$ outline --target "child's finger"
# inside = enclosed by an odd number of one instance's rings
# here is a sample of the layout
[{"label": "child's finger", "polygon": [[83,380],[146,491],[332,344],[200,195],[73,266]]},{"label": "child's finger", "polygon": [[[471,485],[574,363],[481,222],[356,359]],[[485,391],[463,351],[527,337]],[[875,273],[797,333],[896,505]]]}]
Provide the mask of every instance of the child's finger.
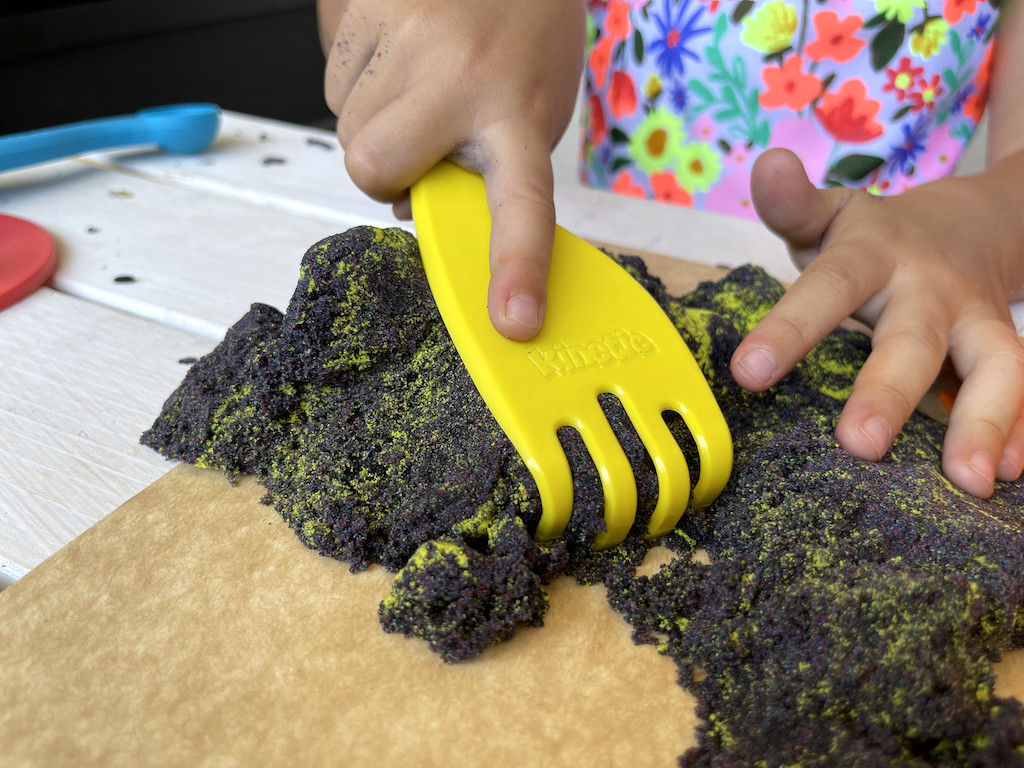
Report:
[{"label": "child's finger", "polygon": [[1024,351],[1013,330],[1005,321],[994,319],[975,323],[951,351],[955,363],[964,380],[957,394],[943,448],[943,471],[953,483],[976,496],[987,498],[992,492],[995,478],[1008,448],[1013,463],[1013,448],[1019,449],[1024,438],[1019,425],[1024,397]]},{"label": "child's finger", "polygon": [[887,275],[877,264],[865,263],[871,256],[858,258],[863,250],[856,242],[836,242],[811,263],[770,312],[740,344],[733,355],[731,366],[734,378],[744,389],[761,392],[771,386],[786,373],[811,349],[850,315],[885,286]]},{"label": "child's finger", "polygon": [[765,152],[755,162],[751,176],[751,197],[760,219],[773,233],[785,240],[796,265],[803,269],[817,252],[830,223],[852,194],[846,189],[820,190],[811,183],[799,158],[789,150],[773,149]]},{"label": "child's finger", "polygon": [[356,14],[344,14],[344,22],[338,28],[329,51],[324,73],[324,92],[327,105],[334,115],[340,116],[347,100],[359,80],[365,74],[367,66],[377,49],[379,36],[367,27],[365,18]]},{"label": "child's finger", "polygon": [[488,201],[492,217],[490,248],[491,275],[488,298],[489,315],[496,329],[506,337],[517,340],[531,339],[541,328],[546,307],[547,281],[555,229],[555,215],[553,199],[553,179],[549,142],[539,133],[522,124],[502,124],[488,135],[488,161],[485,173]]},{"label": "child's finger", "polygon": [[453,150],[459,139],[459,126],[453,122],[446,104],[430,89],[407,91],[374,111],[351,139],[345,153],[345,164],[352,181],[369,196],[379,201],[395,203],[406,197],[407,189]]},{"label": "child's finger", "polygon": [[407,194],[400,199],[393,202],[392,206],[393,214],[398,220],[407,221],[412,219],[412,213],[410,196]]},{"label": "child's finger", "polygon": [[873,349],[857,376],[852,394],[842,412],[836,431],[837,440],[842,448],[857,457],[872,461],[882,459],[894,438],[938,376],[946,356],[949,323],[943,305],[927,293],[911,293],[905,296],[893,296],[876,324],[872,340]]},{"label": "child's finger", "polygon": [[1018,479],[1024,471],[1024,411],[1017,418],[1017,423],[1011,433],[1006,445],[1002,446],[1002,454],[995,468],[995,478],[1007,482],[1012,482]]},{"label": "child's finger", "polygon": [[997,479],[1007,482],[1016,481],[1024,472],[1024,411],[1018,418],[1015,426],[1003,450],[1003,454],[997,467]]}]

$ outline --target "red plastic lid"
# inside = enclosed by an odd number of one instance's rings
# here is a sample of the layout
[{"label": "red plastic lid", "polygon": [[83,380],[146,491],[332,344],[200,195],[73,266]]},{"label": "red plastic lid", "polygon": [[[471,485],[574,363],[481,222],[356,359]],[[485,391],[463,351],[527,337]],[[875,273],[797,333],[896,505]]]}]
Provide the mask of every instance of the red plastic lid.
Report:
[{"label": "red plastic lid", "polygon": [[12,305],[29,295],[46,282],[55,270],[57,263],[55,242],[47,232],[33,223],[14,217],[0,214],[0,310]]}]

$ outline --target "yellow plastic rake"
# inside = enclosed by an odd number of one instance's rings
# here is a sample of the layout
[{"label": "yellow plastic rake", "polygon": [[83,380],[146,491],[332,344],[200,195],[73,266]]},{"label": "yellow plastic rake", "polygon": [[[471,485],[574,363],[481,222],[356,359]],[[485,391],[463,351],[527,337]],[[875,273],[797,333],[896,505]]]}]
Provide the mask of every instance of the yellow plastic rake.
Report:
[{"label": "yellow plastic rake", "polygon": [[[672,530],[690,503],[703,508],[718,496],[731,474],[733,453],[730,432],[707,382],[676,328],[649,294],[607,255],[558,226],[555,237],[545,322],[539,335],[526,343],[504,339],[491,325],[486,307],[491,219],[481,177],[443,161],[412,188],[412,207],[424,268],[443,320],[479,392],[533,475],[541,497],[542,515],[534,536],[545,541],[563,534],[574,506],[571,469],[556,433],[561,426],[577,429],[600,475],[604,497],[604,519],[608,528],[594,542],[597,550],[619,544],[636,520],[637,494],[634,472],[597,400],[601,393],[611,393],[620,401],[655,465],[659,487],[657,504],[647,528],[653,538]],[[698,481],[692,489],[686,459],[664,420],[664,411],[675,411],[683,418],[695,442],[700,463]]]}]

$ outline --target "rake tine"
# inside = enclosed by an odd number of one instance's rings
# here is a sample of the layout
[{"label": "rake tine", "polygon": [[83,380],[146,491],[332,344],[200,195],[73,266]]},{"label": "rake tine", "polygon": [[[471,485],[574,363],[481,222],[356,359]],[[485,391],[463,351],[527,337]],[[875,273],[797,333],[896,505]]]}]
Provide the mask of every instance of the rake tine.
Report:
[{"label": "rake tine", "polygon": [[608,531],[598,534],[593,547],[598,550],[615,546],[625,539],[635,519],[637,503],[637,492],[633,469],[596,398],[591,403],[580,409],[579,414],[572,425],[577,428],[596,467],[601,480],[604,497],[604,518]]},{"label": "rake tine", "polygon": [[528,445],[515,445],[535,480],[541,500],[541,517],[534,536],[540,540],[554,539],[562,535],[570,519],[574,501],[573,481],[569,464],[556,432],[539,431],[530,435]]},{"label": "rake tine", "polygon": [[704,508],[713,502],[727,482],[732,470],[733,460],[733,450],[731,433],[709,389],[706,393],[697,391],[689,393],[687,403],[679,402],[667,407],[678,412],[683,418],[695,443],[700,461],[698,481],[693,488],[692,503],[695,508]]},{"label": "rake tine", "polygon": [[686,510],[690,501],[691,483],[689,470],[683,453],[663,418],[660,410],[641,407],[624,392],[620,399],[637,433],[640,437],[655,467],[658,481],[658,500],[648,525],[647,537],[652,538],[666,534],[673,529]]}]

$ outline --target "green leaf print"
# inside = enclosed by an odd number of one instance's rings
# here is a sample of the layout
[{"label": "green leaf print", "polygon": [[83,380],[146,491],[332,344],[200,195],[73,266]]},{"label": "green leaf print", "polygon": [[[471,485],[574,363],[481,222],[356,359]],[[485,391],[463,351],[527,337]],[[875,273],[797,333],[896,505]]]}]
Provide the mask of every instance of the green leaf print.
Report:
[{"label": "green leaf print", "polygon": [[964,144],[965,144],[972,139],[974,132],[966,123],[960,123],[950,132],[952,137],[959,139]]},{"label": "green leaf print", "polygon": [[[725,67],[723,57],[718,47],[720,40],[717,34],[714,43],[705,49],[705,55],[706,59],[713,69],[717,71],[724,71]],[[718,25],[716,23],[716,31]]]},{"label": "green leaf print", "polygon": [[742,20],[753,8],[755,4],[752,0],[741,0],[734,8],[731,19],[734,24],[739,24]]},{"label": "green leaf print", "polygon": [[759,110],[758,93],[756,89],[748,90],[746,97],[746,108],[749,113],[754,114]]},{"label": "green leaf print", "polygon": [[627,157],[621,157],[616,157],[612,164],[611,168],[611,172],[614,174],[623,168],[630,165],[633,162]]},{"label": "green leaf print", "polygon": [[771,130],[771,126],[767,120],[760,120],[754,127],[753,131],[748,138],[749,143],[757,146],[766,147],[770,138]]},{"label": "green leaf print", "polygon": [[942,80],[948,89],[955,90],[957,85],[955,72],[951,68],[947,68],[942,71]]},{"label": "green leaf print", "polygon": [[640,31],[635,29],[633,37],[633,51],[635,60],[638,65],[642,64],[644,57],[645,45]]},{"label": "green leaf print", "polygon": [[891,121],[893,122],[897,122],[906,116],[910,112],[913,107],[913,104],[907,104],[896,111],[892,116]]},{"label": "green leaf print", "polygon": [[688,84],[691,94],[693,95],[702,102],[712,102],[715,98],[710,89],[703,83],[694,79]]},{"label": "green leaf print", "polygon": [[951,30],[948,39],[949,46],[957,58],[961,63],[963,60],[962,46],[959,36],[955,30]]},{"label": "green leaf print", "polygon": [[729,136],[760,146],[766,146],[770,133],[770,127],[767,121],[759,118],[758,88],[748,88],[748,74],[745,61],[739,56],[734,59],[731,66],[727,65],[720,49],[720,43],[728,27],[728,18],[723,14],[716,19],[712,44],[706,47],[704,53],[711,72],[708,77],[709,84],[692,78],[687,84],[695,102],[688,111],[695,116],[709,110],[716,122],[725,126]]},{"label": "green leaf print", "polygon": [[886,17],[884,13],[879,13],[866,21],[863,25],[865,29],[873,28],[882,25],[886,21]]},{"label": "green leaf print", "polygon": [[884,162],[883,158],[871,155],[857,154],[852,154],[841,158],[829,169],[828,176],[830,180],[837,180],[860,181],[881,166]]},{"label": "green leaf print", "polygon": [[905,40],[905,25],[894,19],[888,23],[875,35],[870,44],[871,54],[871,62],[873,69],[877,72],[882,70],[894,57]]},{"label": "green leaf print", "polygon": [[612,59],[614,61],[621,61],[625,53],[626,45],[625,40],[618,43],[613,52]]},{"label": "green leaf print", "polygon": [[[973,52],[975,40],[968,38],[965,45],[956,30],[950,30],[948,34],[948,42],[950,49],[957,57],[957,67],[955,71],[947,67],[942,73],[942,80],[950,95],[954,95],[961,90],[974,75],[973,69],[967,66]],[[936,113],[936,121],[938,125],[944,124],[953,108],[954,98],[949,98],[944,101]]]}]

